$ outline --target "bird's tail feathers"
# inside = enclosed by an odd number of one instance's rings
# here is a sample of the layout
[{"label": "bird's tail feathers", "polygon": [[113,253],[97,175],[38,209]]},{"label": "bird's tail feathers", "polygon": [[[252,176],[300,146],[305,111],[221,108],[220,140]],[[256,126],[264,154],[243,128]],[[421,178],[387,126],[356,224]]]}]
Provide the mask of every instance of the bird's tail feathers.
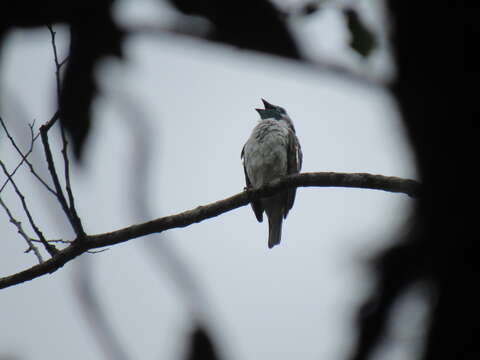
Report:
[{"label": "bird's tail feathers", "polygon": [[268,247],[271,248],[279,244],[281,240],[283,216],[281,211],[274,211],[273,213],[269,214],[268,218],[269,222],[269,230]]}]

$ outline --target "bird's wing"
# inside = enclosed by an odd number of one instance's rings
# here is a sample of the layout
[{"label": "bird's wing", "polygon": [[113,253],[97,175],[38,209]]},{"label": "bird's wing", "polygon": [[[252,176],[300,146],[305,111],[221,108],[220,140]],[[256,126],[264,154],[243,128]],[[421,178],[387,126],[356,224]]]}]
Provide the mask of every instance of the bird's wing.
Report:
[{"label": "bird's wing", "polygon": [[[294,131],[289,131],[288,143],[287,148],[287,175],[299,173],[301,168],[303,159],[303,155],[301,149],[300,144],[296,136]],[[296,192],[296,188],[286,190],[287,195],[286,198],[286,206],[284,212],[284,218],[286,218],[290,209],[292,208],[295,200]]]},{"label": "bird's wing", "polygon": [[[250,203],[256,217],[259,222],[263,222],[263,207],[262,207],[260,199],[252,199]],[[241,154],[241,159],[243,159],[243,165],[245,177],[246,185],[247,190],[252,188],[252,186],[246,170],[245,163],[244,155],[245,145],[242,149]]]}]

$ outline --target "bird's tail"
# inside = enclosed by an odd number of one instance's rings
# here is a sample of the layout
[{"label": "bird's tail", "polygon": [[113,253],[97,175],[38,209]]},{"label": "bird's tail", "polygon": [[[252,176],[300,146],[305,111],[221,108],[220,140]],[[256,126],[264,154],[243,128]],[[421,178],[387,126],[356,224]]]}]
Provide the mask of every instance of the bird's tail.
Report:
[{"label": "bird's tail", "polygon": [[280,243],[281,239],[283,218],[282,211],[274,211],[268,216],[269,226],[269,230],[268,247],[271,248]]}]

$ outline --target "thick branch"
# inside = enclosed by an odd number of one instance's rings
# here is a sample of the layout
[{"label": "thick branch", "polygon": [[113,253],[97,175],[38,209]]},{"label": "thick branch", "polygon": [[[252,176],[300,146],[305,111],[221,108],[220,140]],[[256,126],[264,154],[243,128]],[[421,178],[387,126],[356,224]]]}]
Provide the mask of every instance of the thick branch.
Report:
[{"label": "thick branch", "polygon": [[163,217],[147,222],[131,226],[108,233],[87,236],[81,241],[75,241],[68,247],[60,251],[49,260],[18,273],[0,279],[0,289],[15,285],[55,271],[74,258],[89,250],[117,244],[139,237],[154,233],[159,233],[170,229],[184,227],[194,224],[248,204],[252,198],[269,196],[283,189],[295,187],[345,187],[381,190],[406,194],[412,197],[420,196],[421,185],[414,180],[361,173],[329,173],[306,173],[295,175],[291,175],[275,181],[257,190],[248,190],[225,199],[177,214]]}]

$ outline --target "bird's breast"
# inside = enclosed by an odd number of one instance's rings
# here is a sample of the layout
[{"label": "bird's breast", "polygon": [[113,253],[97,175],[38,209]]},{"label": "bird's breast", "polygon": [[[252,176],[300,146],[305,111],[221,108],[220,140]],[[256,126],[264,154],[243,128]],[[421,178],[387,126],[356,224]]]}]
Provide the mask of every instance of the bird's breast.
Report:
[{"label": "bird's breast", "polygon": [[259,187],[271,181],[276,178],[283,176],[287,174],[287,158],[288,128],[276,122],[263,121],[255,128],[245,146],[244,153],[244,163],[248,176],[253,187]]}]

